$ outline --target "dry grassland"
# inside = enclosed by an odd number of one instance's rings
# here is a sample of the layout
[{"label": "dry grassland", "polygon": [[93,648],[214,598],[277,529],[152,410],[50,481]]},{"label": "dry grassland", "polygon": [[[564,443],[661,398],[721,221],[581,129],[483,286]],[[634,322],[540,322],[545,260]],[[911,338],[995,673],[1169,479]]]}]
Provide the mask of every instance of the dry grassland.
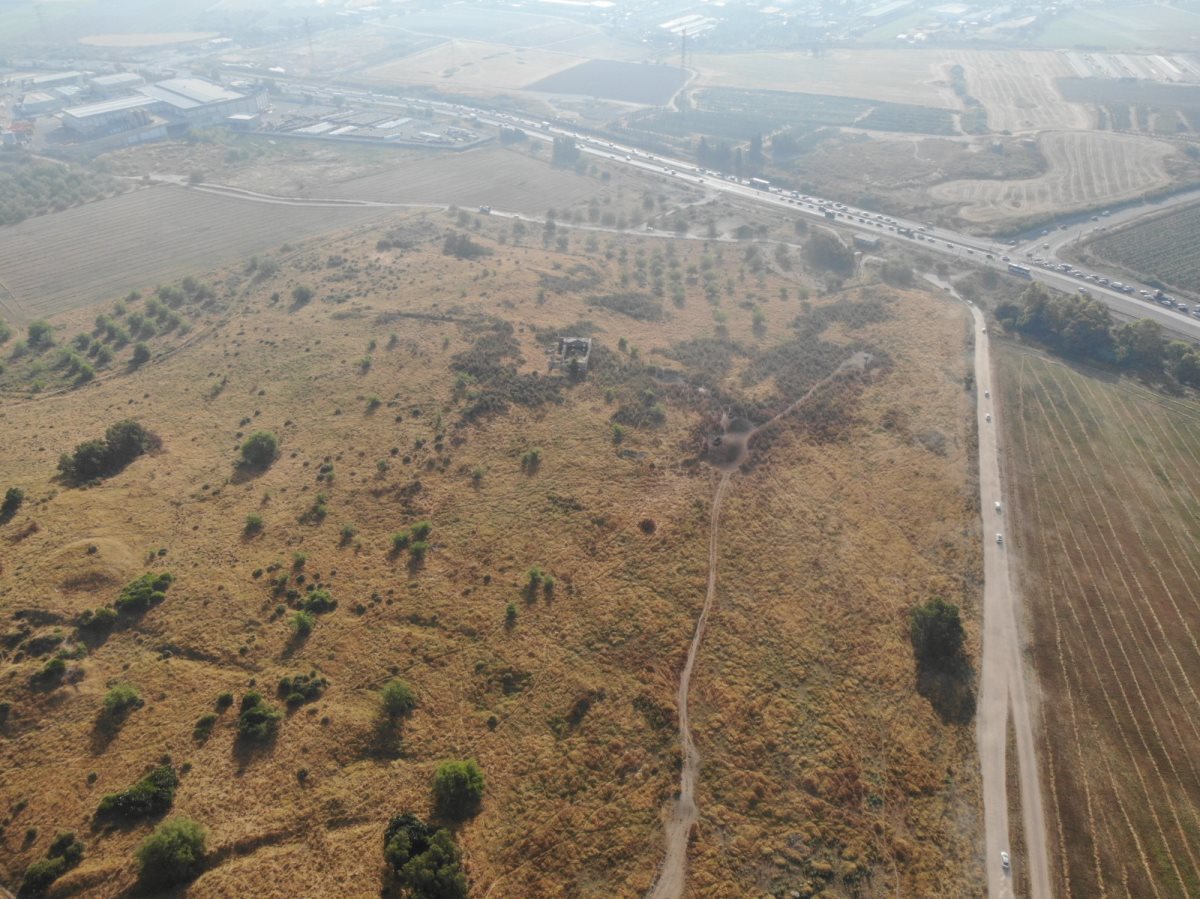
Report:
[{"label": "dry grassland", "polygon": [[1066,897],[1141,896],[1182,897],[1200,893],[1200,779],[1197,775],[1200,729],[1195,711],[1200,664],[1198,594],[1200,546],[1200,408],[1194,397],[1170,398],[1129,383],[1081,371],[1008,346],[999,354],[1002,409],[1007,409],[1007,480],[1014,492],[1009,508],[1020,529],[1016,543],[1026,564],[1024,590],[1031,608],[1034,659],[1042,691],[1042,752],[1047,772],[1048,835],[1057,856],[1057,894]]},{"label": "dry grassland", "polygon": [[6,227],[0,246],[0,305],[6,318],[18,323],[89,304],[137,288],[200,271],[239,256],[243,258],[275,248],[287,241],[380,217],[386,210],[363,208],[309,208],[251,204],[176,187],[162,186],[138,191]]},{"label": "dry grassland", "polygon": [[1024,219],[1050,216],[1136,198],[1168,187],[1174,180],[1171,168],[1179,152],[1170,143],[1137,136],[1098,132],[1059,131],[1040,134],[1038,143],[1048,167],[1046,173],[1035,178],[1001,181],[986,179],[949,182],[935,186],[930,193],[940,202],[962,204],[957,215],[972,224],[998,228]]},{"label": "dry grassland", "polygon": [[533,48],[517,48],[503,44],[464,40],[450,40],[431,49],[362,71],[355,77],[365,82],[386,85],[403,85],[420,84],[442,86],[455,91],[478,92],[493,92],[499,90],[518,90],[540,79],[583,62],[583,57]]},{"label": "dry grassland", "polygon": [[691,65],[701,73],[696,86],[724,86],[751,89],[783,90],[874,99],[892,102],[958,109],[959,103],[944,72],[948,62],[943,51],[871,50],[832,50],[817,56],[801,52],[705,55],[697,53]]},{"label": "dry grassland", "polygon": [[[731,488],[720,561],[720,589],[693,696],[701,756],[701,826],[692,851],[695,894],[730,897],[811,884],[829,895],[977,895],[982,888],[978,783],[971,726],[943,724],[917,694],[904,614],[911,604],[939,594],[963,604],[973,649],[978,620],[978,520],[967,483],[964,317],[939,297],[874,286],[799,302],[799,276],[745,271],[740,247],[609,236],[600,251],[556,253],[495,240],[509,224],[487,219],[475,237],[495,254],[470,263],[440,253],[448,217],[395,216],[374,233],[315,242],[248,297],[242,315],[140,371],[42,402],[1,406],[0,484],[24,487],[28,505],[1,530],[0,609],[10,636],[21,631],[20,609],[38,614],[0,653],[0,696],[14,705],[0,732],[0,861],[8,884],[66,827],[83,837],[88,856],[62,883],[87,896],[116,896],[133,882],[132,850],[148,828],[92,829],[99,796],[128,785],[163,754],[188,765],[173,809],[209,826],[212,863],[188,896],[378,895],[384,822],[402,809],[429,814],[431,772],[444,757],[478,757],[488,779],[482,814],[457,830],[476,896],[642,896],[662,856],[661,809],[678,784],[673,692],[704,589],[714,473],[697,459],[720,399],[755,416],[779,407],[862,345],[879,363],[769,434]],[[527,373],[545,369],[540,341],[548,333],[593,328],[601,348],[586,382],[561,388],[562,401],[465,422],[452,359],[471,347],[488,315],[512,322]],[[89,649],[77,683],[41,693],[26,686],[40,663],[27,639],[60,631],[73,642],[71,622],[147,569],[176,574],[166,601]],[[254,753],[236,747],[232,710],[202,742],[191,731],[221,691],[273,690],[280,676],[315,670],[332,681],[323,698],[288,715],[274,744]],[[50,480],[58,453],[131,415],[161,434],[164,448],[94,488],[66,489]],[[719,271],[731,358],[724,369],[715,330],[699,280],[687,280],[682,308],[666,302],[666,325],[613,312],[588,297],[631,291],[657,267],[682,273]],[[329,587],[339,604],[303,642],[294,640],[266,581],[277,573]],[[380,735],[378,688],[396,673],[413,683],[420,705],[397,733]],[[281,458],[256,478],[234,474],[239,438],[256,427],[280,434]],[[113,736],[96,726],[103,691],[113,681],[133,683],[146,701]],[[662,426],[634,427],[614,446],[612,416],[651,388],[666,411]],[[434,525],[423,566],[389,554],[389,534],[425,517]],[[558,578],[553,594],[524,595],[526,570],[538,563]],[[299,310],[268,298],[308,283],[317,297]],[[643,362],[684,370],[685,381],[656,379]],[[789,326],[797,318],[825,323],[802,341]],[[330,511],[322,523],[305,517],[322,492]],[[248,514],[263,516],[261,535],[242,532]],[[542,463],[522,471],[521,456],[538,446]],[[621,337],[639,350],[638,361],[616,349]],[[756,335],[750,303],[764,316]]]}]

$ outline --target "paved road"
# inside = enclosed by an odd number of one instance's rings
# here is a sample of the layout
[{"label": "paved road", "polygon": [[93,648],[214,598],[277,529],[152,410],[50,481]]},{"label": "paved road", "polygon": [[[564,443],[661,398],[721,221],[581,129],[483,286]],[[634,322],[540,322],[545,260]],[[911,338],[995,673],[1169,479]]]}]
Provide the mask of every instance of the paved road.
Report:
[{"label": "paved road", "polygon": [[[573,137],[582,153],[687,184],[702,186],[707,193],[734,196],[856,232],[866,232],[902,245],[912,243],[916,248],[1007,273],[1009,264],[1001,258],[1008,255],[1015,263],[1026,263],[1025,252],[1049,240],[1043,237],[1016,249],[995,240],[956,232],[915,221],[882,216],[824,199],[768,191],[714,172],[708,172],[690,162],[653,154],[605,139],[579,133],[561,125],[496,110],[420,98],[392,97],[350,88],[337,90],[339,94],[378,106],[400,108],[424,105],[444,114],[475,117],[482,126],[521,128],[532,139],[550,143],[555,137]],[[1072,294],[1082,286],[1120,318],[1150,318],[1182,338],[1200,342],[1200,319],[1095,283],[1031,266],[1030,279]],[[1129,221],[1200,197],[1200,190],[1122,210],[1102,220],[1110,224]],[[912,238],[902,235],[901,230],[912,231]]]},{"label": "paved road", "polygon": [[[1008,725],[1011,713],[1016,744],[1026,857],[1012,859],[1014,866],[1023,866],[1030,883],[1030,899],[1051,899],[1045,820],[1039,769],[1017,619],[1020,598],[1010,576],[1011,538],[1006,523],[1009,511],[1003,496],[999,462],[999,409],[992,394],[992,374],[989,343],[984,316],[977,306],[969,304],[976,332],[974,366],[978,397],[977,422],[979,437],[979,484],[984,546],[983,658],[976,726],[984,796],[985,852],[989,899],[1011,899],[1014,895],[1011,872],[1002,869],[1000,852],[1010,852],[1006,763]],[[933,277],[926,276],[944,290],[948,285]]]}]

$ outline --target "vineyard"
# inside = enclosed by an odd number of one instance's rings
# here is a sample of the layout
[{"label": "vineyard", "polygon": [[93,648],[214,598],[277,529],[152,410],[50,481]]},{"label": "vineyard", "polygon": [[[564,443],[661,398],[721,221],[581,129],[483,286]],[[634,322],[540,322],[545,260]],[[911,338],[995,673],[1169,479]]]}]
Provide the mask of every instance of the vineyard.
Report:
[{"label": "vineyard", "polygon": [[1088,244],[1091,252],[1141,277],[1192,290],[1200,281],[1200,205],[1190,205],[1102,236]]},{"label": "vineyard", "polygon": [[1031,607],[1034,657],[1042,691],[1041,718],[1051,852],[1058,857],[1056,894],[1066,897],[1121,895],[1183,897],[1200,893],[1200,722],[1195,714],[1200,677],[1200,409],[1194,399],[1172,399],[1126,383],[1102,380],[1033,355],[1007,348],[1000,356],[1001,409],[1006,409],[1011,519],[1021,524],[1015,542],[1028,569],[1023,588]]}]

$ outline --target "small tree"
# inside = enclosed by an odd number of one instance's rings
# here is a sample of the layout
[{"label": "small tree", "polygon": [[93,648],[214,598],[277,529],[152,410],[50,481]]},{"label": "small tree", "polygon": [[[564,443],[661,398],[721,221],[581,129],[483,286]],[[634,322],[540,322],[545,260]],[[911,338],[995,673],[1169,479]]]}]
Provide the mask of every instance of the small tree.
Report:
[{"label": "small tree", "polygon": [[39,319],[30,323],[27,330],[27,345],[34,350],[45,348],[53,345],[53,326],[47,321]]},{"label": "small tree", "polygon": [[133,351],[131,361],[135,367],[139,367],[149,361],[151,357],[151,352],[148,346],[145,342],[140,342],[135,345]]},{"label": "small tree", "polygon": [[934,598],[922,606],[914,608],[910,615],[910,635],[918,662],[935,667],[944,667],[961,655],[965,633],[960,617],[959,608],[941,598]]},{"label": "small tree", "polygon": [[272,432],[259,430],[250,435],[241,447],[241,460],[243,465],[248,468],[265,469],[275,460],[278,452],[278,440]]},{"label": "small tree", "polygon": [[206,833],[205,828],[193,820],[180,817],[161,823],[150,836],[146,838],[136,852],[140,880],[145,886],[156,889],[164,889],[190,881],[198,875],[203,867]]},{"label": "small tree", "polygon": [[472,760],[454,760],[443,762],[436,770],[433,789],[435,803],[438,813],[447,818],[459,820],[472,816],[477,813],[482,800],[484,789],[484,776],[476,761]]}]

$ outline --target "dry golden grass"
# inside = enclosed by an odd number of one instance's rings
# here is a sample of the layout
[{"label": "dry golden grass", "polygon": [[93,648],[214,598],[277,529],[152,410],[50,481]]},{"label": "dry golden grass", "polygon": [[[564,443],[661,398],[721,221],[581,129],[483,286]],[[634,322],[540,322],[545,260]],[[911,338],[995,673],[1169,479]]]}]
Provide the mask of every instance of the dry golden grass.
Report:
[{"label": "dry golden grass", "polygon": [[[213,862],[188,895],[377,895],[385,819],[403,809],[429,814],[431,772],[444,757],[477,757],[489,781],[481,814],[457,832],[477,896],[641,896],[662,856],[660,810],[677,785],[673,689],[704,590],[713,477],[697,459],[709,400],[689,387],[658,387],[667,422],[612,443],[610,418],[630,389],[610,361],[554,403],[462,426],[450,358],[470,345],[469,320],[492,314],[514,323],[528,372],[545,368],[537,335],[587,318],[613,359],[623,337],[650,363],[677,366],[654,351],[713,332],[713,313],[698,283],[687,283],[683,308],[667,303],[668,323],[637,321],[548,288],[539,302],[539,279],[584,263],[599,275],[595,293],[635,290],[637,256],[670,267],[666,241],[604,235],[591,254],[575,232],[568,254],[495,242],[506,223],[487,219],[478,238],[496,253],[472,264],[440,254],[445,217],[398,216],[374,233],[313,240],[231,311],[166,358],[76,392],[0,407],[6,438],[0,484],[24,487],[28,504],[0,532],[0,614],[15,635],[19,609],[45,612],[30,634],[62,629],[146,570],[176,574],[166,601],[86,654],[78,683],[41,694],[26,685],[40,663],[10,641],[0,652],[0,697],[14,704],[0,735],[0,865],[12,884],[58,829],[73,829],[87,843],[87,858],[62,883],[86,895],[115,896],[133,882],[132,850],[148,829],[93,830],[91,820],[101,794],[127,786],[162,755],[189,764],[173,808],[208,825]],[[702,762],[700,831],[692,849],[694,893],[729,897],[815,879],[827,860],[835,868],[830,895],[850,894],[841,875],[860,876],[861,893],[978,894],[979,799],[971,728],[943,725],[916,694],[904,610],[934,593],[962,601],[975,634],[978,533],[966,484],[963,314],[940,298],[875,286],[800,303],[798,277],[745,271],[741,247],[675,242],[679,271],[710,262],[730,280],[720,299],[731,339],[748,348],[719,386],[736,402],[788,400],[780,375],[743,388],[738,376],[789,338],[791,320],[878,299],[887,311],[879,320],[832,323],[818,347],[865,342],[890,360],[843,397],[847,428],[818,439],[817,418],[781,422],[749,473],[736,475],[726,512],[719,601],[700,660],[693,703]],[[288,716],[273,747],[247,754],[235,747],[232,709],[201,744],[192,729],[221,691],[273,690],[281,676],[315,669],[332,681],[323,698]],[[58,453],[132,415],[161,435],[164,448],[94,488],[68,490],[51,481]],[[290,565],[294,552],[306,552],[305,580],[325,584],[341,604],[297,645],[259,568]],[[378,741],[378,688],[396,672],[414,684],[421,703],[393,743]],[[282,455],[267,472],[247,479],[233,468],[240,436],[259,427],[280,434]],[[131,682],[147,702],[109,739],[94,726],[107,684]],[[427,563],[413,570],[389,554],[389,534],[423,517],[434,523]],[[553,597],[523,597],[524,572],[536,562],[558,578]],[[313,303],[289,312],[285,299],[299,282],[317,289]],[[376,250],[378,238],[398,231],[414,243],[409,250]],[[324,523],[302,521],[320,491],[329,497]],[[756,337],[745,301],[756,294],[766,333]],[[520,457],[533,445],[543,450],[540,468],[522,472]],[[932,430],[945,436],[945,456],[921,448]],[[261,536],[242,534],[248,513],[264,517]],[[593,700],[577,724],[567,720],[581,697]],[[334,464],[332,484],[315,480],[326,458]],[[520,608],[515,628],[503,624],[509,601]],[[815,355],[803,379],[828,374]],[[338,540],[344,522],[358,528],[349,544]]]}]

